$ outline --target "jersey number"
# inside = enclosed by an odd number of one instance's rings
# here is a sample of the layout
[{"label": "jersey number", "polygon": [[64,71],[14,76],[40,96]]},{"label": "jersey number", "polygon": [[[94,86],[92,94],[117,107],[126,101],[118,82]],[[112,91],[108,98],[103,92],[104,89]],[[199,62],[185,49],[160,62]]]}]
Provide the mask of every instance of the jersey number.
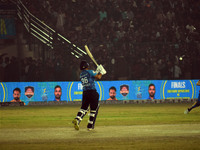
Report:
[{"label": "jersey number", "polygon": [[88,81],[87,77],[83,77],[85,78],[81,78],[81,81],[83,85],[88,83]]}]

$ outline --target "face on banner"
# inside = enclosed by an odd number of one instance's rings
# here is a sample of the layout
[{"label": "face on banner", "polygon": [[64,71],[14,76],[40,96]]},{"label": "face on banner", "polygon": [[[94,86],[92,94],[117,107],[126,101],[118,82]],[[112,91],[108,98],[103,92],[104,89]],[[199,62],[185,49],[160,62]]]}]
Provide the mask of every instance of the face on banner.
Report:
[{"label": "face on banner", "polygon": [[60,101],[61,99],[62,92],[61,87],[57,85],[55,88],[54,92],[55,98],[55,100]]},{"label": "face on banner", "polygon": [[34,87],[30,86],[26,86],[28,87],[25,87],[25,95],[29,100],[34,94]]},{"label": "face on banner", "polygon": [[155,85],[154,84],[150,84],[148,90],[149,95],[148,99],[152,99],[150,100],[156,99],[155,96],[155,91],[156,93],[155,89]]},{"label": "face on banner", "polygon": [[17,101],[21,99],[20,98],[21,95],[19,91],[15,90],[13,94],[14,101],[15,100]]},{"label": "face on banner", "polygon": [[109,88],[109,98],[106,100],[117,100],[116,95],[116,87],[113,86]]},{"label": "face on banner", "polygon": [[112,89],[110,89],[109,95],[111,99],[115,99],[116,95],[116,90]]},{"label": "face on banner", "polygon": [[121,96],[125,96],[124,97],[128,95],[129,91],[129,85],[121,85],[120,88],[120,93],[123,95]]}]

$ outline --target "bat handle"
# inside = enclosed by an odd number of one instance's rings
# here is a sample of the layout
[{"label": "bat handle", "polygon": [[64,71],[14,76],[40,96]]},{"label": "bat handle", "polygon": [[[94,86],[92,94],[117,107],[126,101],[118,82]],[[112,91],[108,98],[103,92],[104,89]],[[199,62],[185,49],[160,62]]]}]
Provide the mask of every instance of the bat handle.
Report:
[{"label": "bat handle", "polygon": [[94,64],[95,63],[97,67],[99,66],[95,60]]}]

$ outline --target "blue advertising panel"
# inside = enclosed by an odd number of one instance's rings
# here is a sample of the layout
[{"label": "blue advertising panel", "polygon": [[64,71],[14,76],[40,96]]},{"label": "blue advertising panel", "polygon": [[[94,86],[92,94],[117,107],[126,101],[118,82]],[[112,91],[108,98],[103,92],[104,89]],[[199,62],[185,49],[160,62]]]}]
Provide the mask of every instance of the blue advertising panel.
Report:
[{"label": "blue advertising panel", "polygon": [[[110,97],[109,94],[109,87],[116,87],[116,96],[117,100],[144,100],[149,98],[149,93],[148,89],[150,84],[155,84],[155,94],[154,99],[192,99],[198,97],[198,93],[200,89],[200,86],[196,86],[197,80],[129,80],[125,81],[96,81],[96,88],[100,96],[100,100],[106,100]],[[52,101],[55,99],[54,90],[55,86],[57,85],[61,86],[62,90],[62,94],[61,99],[63,101],[81,101],[82,97],[82,87],[81,82],[0,82],[0,102],[10,102],[13,98],[13,90],[17,87],[21,89],[21,100],[27,104],[32,101]]]},{"label": "blue advertising panel", "polygon": [[0,39],[7,39],[11,38],[16,35],[15,22],[14,18],[6,18],[0,17]]}]

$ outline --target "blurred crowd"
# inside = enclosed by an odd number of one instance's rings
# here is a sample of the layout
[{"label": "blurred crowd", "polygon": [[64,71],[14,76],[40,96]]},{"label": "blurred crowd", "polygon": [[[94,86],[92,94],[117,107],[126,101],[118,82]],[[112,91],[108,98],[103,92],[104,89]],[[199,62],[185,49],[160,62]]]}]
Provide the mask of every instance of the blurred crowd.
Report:
[{"label": "blurred crowd", "polygon": [[[197,18],[200,16],[200,11],[199,9],[200,1],[192,0],[105,0],[67,0],[69,1],[61,0],[23,0],[29,11],[45,23],[67,38],[73,43],[83,48],[86,43],[99,63],[103,64],[108,73],[104,78],[106,80],[122,80],[177,79],[186,79],[199,78],[200,74],[198,70],[200,62],[200,38],[199,33],[200,23]],[[55,68],[57,68],[54,60],[46,60],[47,68],[40,66],[41,61],[29,59],[21,61],[22,66],[27,63],[32,64],[37,68],[43,68],[42,71],[50,69],[55,73],[51,76],[55,81],[60,79],[55,77],[56,72]],[[69,72],[62,75],[69,75],[62,78],[65,80],[78,80],[78,74],[77,78],[69,74],[73,69],[76,75],[78,71],[77,61],[72,58],[74,63],[70,64],[65,62],[62,54],[59,59],[64,61],[60,68]],[[31,77],[31,73],[25,75],[27,79]],[[27,73],[26,67],[20,67]]]},{"label": "blurred crowd", "polygon": [[37,60],[32,58],[33,57],[29,57],[22,59],[20,59],[14,56],[10,58],[6,56],[2,57],[0,55],[0,73],[1,71],[0,77],[0,81],[8,82],[13,81],[11,82],[26,81],[24,82],[33,81],[66,81],[66,80],[70,81],[74,81],[78,80],[79,76],[79,72],[78,68],[77,63],[74,63],[74,62],[76,58],[72,58],[71,57],[70,62],[64,61],[59,55],[53,59],[49,59],[45,61],[38,59]]}]

